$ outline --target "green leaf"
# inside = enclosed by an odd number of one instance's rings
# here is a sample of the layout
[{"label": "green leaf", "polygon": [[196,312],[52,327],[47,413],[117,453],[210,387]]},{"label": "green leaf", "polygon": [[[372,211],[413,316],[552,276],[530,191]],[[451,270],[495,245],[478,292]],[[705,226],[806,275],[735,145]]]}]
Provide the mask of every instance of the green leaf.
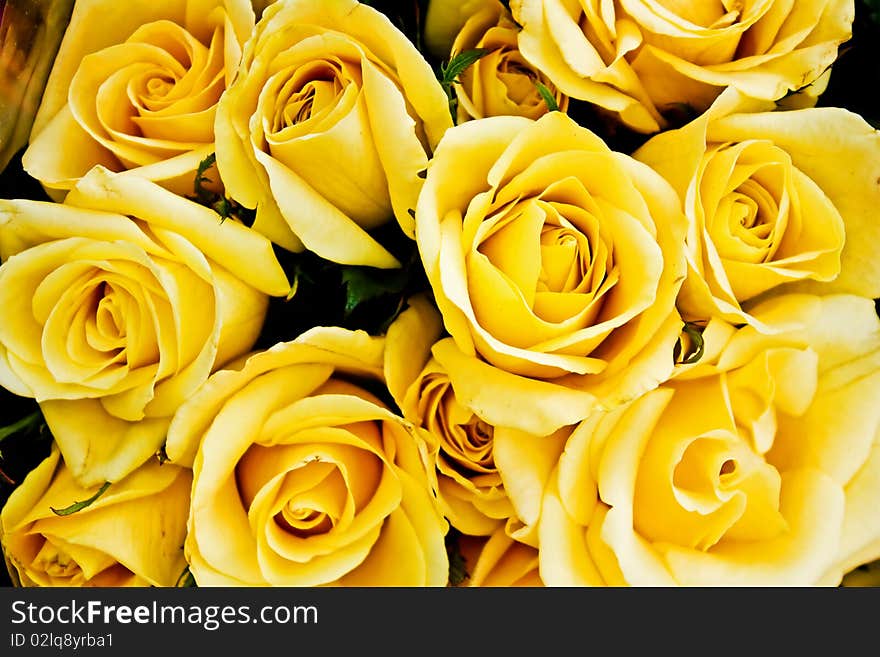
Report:
[{"label": "green leaf", "polygon": [[110,486],[110,482],[105,482],[92,497],[82,501],[76,501],[69,506],[61,509],[50,507],[52,512],[59,516],[66,516],[77,512],[89,506],[99,498]]},{"label": "green leaf", "polygon": [[553,95],[545,85],[539,81],[535,81],[535,84],[539,93],[547,106],[549,111],[559,111],[559,107]]},{"label": "green leaf", "polygon": [[703,327],[695,323],[690,322],[686,322],[682,330],[682,335],[675,347],[674,354],[674,359],[677,364],[687,365],[696,363],[703,357],[705,345],[702,335]]},{"label": "green leaf", "polygon": [[869,10],[869,15],[871,19],[876,23],[880,24],[880,0],[862,0],[862,4],[864,4]]},{"label": "green leaf", "polygon": [[[0,453],[0,458],[11,465],[14,473],[20,471],[24,467],[25,472],[31,468],[22,466],[28,463],[32,458],[39,462],[48,455],[49,447],[46,438],[51,442],[52,437],[45,422],[39,407],[35,411],[11,424],[0,428],[0,442],[8,438],[14,438],[7,454],[5,448]],[[0,468],[0,483],[15,485],[15,480]],[[0,400],[0,407],[3,407],[2,400]]]},{"label": "green leaf", "polygon": [[449,110],[454,123],[456,121],[458,99],[453,89],[453,84],[458,82],[458,76],[476,61],[488,54],[492,50],[488,49],[477,48],[463,51],[452,57],[448,62],[440,64],[440,69],[438,78],[449,100]]},{"label": "green leaf", "polygon": [[448,94],[452,84],[458,82],[458,76],[471,65],[488,54],[492,50],[481,48],[464,50],[453,57],[445,64],[441,64],[440,68],[441,76],[440,82],[446,88]]},{"label": "green leaf", "polygon": [[216,164],[216,153],[211,153],[200,162],[196,171],[193,184],[194,195],[187,197],[188,199],[210,208],[220,216],[220,224],[230,218],[236,219],[248,226],[252,225],[256,216],[256,211],[248,209],[216,192],[206,189],[203,185],[213,180],[205,174]]},{"label": "green leaf", "polygon": [[1,428],[0,429],[0,441],[11,435],[35,425],[42,420],[42,413],[38,410],[14,423]]},{"label": "green leaf", "polygon": [[231,216],[232,210],[230,201],[225,198],[220,198],[218,201],[211,203],[211,207],[221,218],[220,223],[222,223]]},{"label": "green leaf", "polygon": [[348,266],[343,268],[341,276],[346,290],[346,297],[344,309],[344,315],[347,319],[357,307],[363,303],[383,296],[399,294],[404,290],[409,280],[406,269],[383,270],[368,267]]},{"label": "green leaf", "polygon": [[189,566],[186,566],[179,576],[175,584],[175,587],[197,587],[194,577],[190,571]]},{"label": "green leaf", "polygon": [[285,301],[290,301],[295,297],[299,287],[300,280],[300,276],[298,272],[294,272],[294,279],[288,292],[285,298]]},{"label": "green leaf", "polygon": [[453,528],[447,535],[445,541],[447,554],[449,561],[449,584],[453,586],[459,586],[470,577],[467,567],[466,560],[462,554],[460,548],[458,541],[460,533]]},{"label": "green leaf", "polygon": [[210,191],[203,189],[202,185],[207,182],[211,182],[211,179],[204,175],[216,163],[216,153],[211,153],[199,163],[194,180],[194,194],[200,199],[213,194]]},{"label": "green leaf", "polygon": [[159,465],[163,465],[165,463],[171,461],[167,453],[164,444],[155,454],[155,456]]}]

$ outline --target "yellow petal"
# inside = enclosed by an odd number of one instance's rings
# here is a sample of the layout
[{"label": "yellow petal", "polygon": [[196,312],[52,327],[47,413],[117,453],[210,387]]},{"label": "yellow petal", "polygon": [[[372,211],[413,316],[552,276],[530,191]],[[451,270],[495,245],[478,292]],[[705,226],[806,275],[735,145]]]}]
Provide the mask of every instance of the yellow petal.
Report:
[{"label": "yellow petal", "polygon": [[175,231],[188,239],[210,258],[236,274],[240,279],[273,296],[286,296],[290,286],[267,240],[257,233],[234,221],[220,222],[218,215],[211,210],[172,193],[149,181],[133,176],[115,175],[97,166],[79,184],[68,200],[68,204],[132,215],[159,226]]},{"label": "yellow petal", "polygon": [[571,430],[565,427],[549,435],[543,436],[530,435],[523,432],[499,426],[494,430],[494,460],[504,482],[505,490],[516,508],[519,519],[528,526],[536,526],[540,517],[541,500],[548,481]]},{"label": "yellow petal", "polygon": [[419,295],[407,299],[408,308],[401,313],[389,327],[386,333],[384,364],[385,377],[388,389],[398,406],[403,409],[407,389],[416,381],[420,372],[429,359],[431,348],[440,336],[442,329],[442,319],[426,295]]},{"label": "yellow petal", "polygon": [[602,586],[604,582],[592,559],[586,543],[585,528],[567,515],[563,505],[553,476],[543,496],[539,528],[539,558],[541,579],[549,586]]},{"label": "yellow petal", "polygon": [[[4,535],[19,530],[28,522],[28,515],[34,512],[34,501],[42,497],[51,484],[61,459],[60,451],[56,448],[51,450],[49,455],[35,466],[12,492],[0,512],[0,519]],[[48,507],[43,507],[44,514]],[[61,508],[70,504],[66,503]]]},{"label": "yellow petal", "polygon": [[845,486],[846,506],[841,541],[836,568],[839,572],[847,572],[861,565],[877,560],[880,556],[880,530],[878,526],[875,502],[880,491],[880,447],[875,443],[861,469],[853,479]]},{"label": "yellow petal", "polygon": [[166,418],[145,419],[135,422],[126,422],[107,413],[100,401],[95,399],[75,400],[49,400],[41,403],[41,409],[48,425],[64,456],[65,461],[80,485],[89,486],[108,481],[117,481],[156,454],[163,443],[170,419]]},{"label": "yellow petal", "polygon": [[[189,472],[172,466],[168,472],[160,472],[158,463],[153,462],[118,482],[114,496],[103,499],[113,490],[113,485],[95,503],[71,516],[46,518],[37,522],[34,528],[45,534],[59,537],[75,545],[82,545],[99,551],[110,556],[130,570],[157,586],[173,586],[184,566],[181,542],[185,532],[191,477]],[[83,499],[85,491],[67,490],[69,500]]]},{"label": "yellow petal", "polygon": [[400,263],[385,249],[361,228],[328,201],[320,196],[295,173],[269,155],[257,151],[257,158],[268,173],[272,193],[281,213],[295,234],[307,248],[322,257],[341,264],[355,264],[387,269],[399,267]]},{"label": "yellow petal", "polygon": [[427,168],[428,157],[418,138],[416,122],[406,113],[405,102],[394,83],[368,61],[362,68],[364,90],[374,142],[386,176],[395,217],[406,235],[414,239],[414,221],[410,211],[414,211],[422,184],[419,173]]},{"label": "yellow petal", "polygon": [[[2,513],[3,537],[8,549],[14,543],[19,532],[45,537],[76,562],[87,578],[95,577],[93,583],[98,584],[111,574],[99,572],[117,562],[146,583],[158,586],[173,586],[185,564],[181,548],[188,508],[190,476],[187,471],[174,467],[161,467],[153,461],[111,486],[90,505],[71,515],[60,517],[51,512],[50,507],[60,509],[93,496],[97,487],[84,488],[75,482],[69,470],[59,463],[60,452],[53,450],[51,455],[38,466],[13,493]],[[23,555],[12,553],[13,558],[19,561]]]},{"label": "yellow petal", "polygon": [[[48,187],[67,190],[73,187],[78,179],[85,175],[93,165],[99,165],[111,170],[121,170],[123,166],[112,153],[96,141],[77,123],[69,107],[65,104],[40,132],[34,136],[22,156],[22,165],[25,171]],[[65,152],[69,151],[69,157],[57,158],[59,144],[65,144]]]},{"label": "yellow petal", "polygon": [[[880,423],[880,412],[874,402],[880,388],[880,347],[875,347],[873,352],[858,355],[849,362],[821,372],[815,398],[806,413],[800,417],[785,416],[780,420],[779,435],[768,457],[780,467],[792,468],[817,467],[844,486],[862,467],[872,450]],[[819,350],[820,364],[823,355]],[[840,436],[845,436],[847,440],[841,441]]]},{"label": "yellow petal", "polygon": [[443,339],[434,346],[432,353],[449,374],[457,399],[489,423],[498,426],[515,426],[533,435],[547,435],[566,425],[572,424],[587,416],[596,403],[596,398],[589,392],[565,387],[505,372],[474,357],[463,354],[450,339]]},{"label": "yellow petal", "polygon": [[421,586],[424,582],[425,564],[416,533],[406,515],[399,510],[390,514],[376,543],[371,547],[369,555],[359,567],[344,577],[341,582],[344,586],[414,586]]},{"label": "yellow petal", "polygon": [[833,563],[839,546],[840,531],[844,516],[845,498],[844,491],[827,477],[813,470],[798,470],[784,473],[780,509],[791,529],[776,540],[753,543],[727,543],[710,552],[687,551],[675,546],[663,547],[664,558],[676,578],[682,585],[719,586],[812,586]]},{"label": "yellow petal", "polygon": [[[538,570],[538,552],[532,547],[514,540],[507,536],[502,529],[498,529],[486,540],[479,545],[468,537],[459,537],[459,543],[469,571],[467,585],[474,587],[525,586],[543,586]],[[479,551],[474,555],[472,544]]]}]

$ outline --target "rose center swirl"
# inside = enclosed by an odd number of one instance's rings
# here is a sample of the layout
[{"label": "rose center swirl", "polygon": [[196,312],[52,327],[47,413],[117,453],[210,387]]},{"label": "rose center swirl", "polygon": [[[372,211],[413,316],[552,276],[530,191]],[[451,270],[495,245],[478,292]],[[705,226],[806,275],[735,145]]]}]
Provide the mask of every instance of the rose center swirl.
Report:
[{"label": "rose center swirl", "polygon": [[150,270],[132,262],[107,260],[68,263],[47,275],[35,290],[34,299],[35,317],[42,323],[45,346],[43,353],[47,367],[59,381],[99,386],[129,370],[156,363],[159,359],[159,328],[153,311],[166,308],[167,298]]},{"label": "rose center swirl", "polygon": [[613,269],[613,251],[602,233],[599,219],[590,211],[565,203],[534,198],[516,204],[489,219],[491,226],[476,248],[515,290],[537,319],[552,325],[575,321],[578,328],[590,325],[601,312],[604,298],[614,285],[614,279],[609,275]]},{"label": "rose center swirl", "polygon": [[425,377],[421,382],[420,408],[419,412],[424,426],[438,439],[441,456],[446,464],[461,475],[468,478],[481,474],[493,474],[497,472],[493,456],[494,428],[459,403],[449,380],[445,375],[433,374]]},{"label": "rose center swirl", "polygon": [[328,129],[349,111],[361,82],[359,67],[343,59],[334,57],[286,67],[274,74],[267,83],[261,95],[261,101],[263,105],[264,129],[271,141],[282,141],[306,134]]},{"label": "rose center swirl", "polygon": [[[721,257],[733,261],[756,264],[772,261],[781,245],[792,212],[790,168],[779,150],[756,141],[720,149],[708,159],[701,190],[708,234]],[[723,188],[718,181],[726,181]]]},{"label": "rose center swirl", "polygon": [[[779,472],[760,455],[754,452],[748,439],[738,431],[717,430],[699,436],[657,441],[660,445],[649,450],[637,484],[636,523],[641,533],[652,540],[668,541],[706,552],[721,541],[757,540],[771,537],[784,530],[785,522],[779,511],[781,480]],[[661,461],[668,464],[663,470],[652,470]],[[664,472],[671,472],[671,480],[661,481]]]},{"label": "rose center swirl", "polygon": [[127,168],[146,165],[213,141],[213,123],[215,107],[225,87],[225,67],[224,28],[216,26],[208,42],[202,43],[183,27],[167,20],[159,20],[142,25],[123,43],[108,47],[84,57],[71,83],[69,102],[75,118],[90,135],[109,149]]},{"label": "rose center swirl", "polygon": [[[311,550],[307,546],[327,535],[340,535],[346,531],[382,487],[385,464],[376,454],[362,445],[380,446],[382,440],[379,425],[370,421],[334,426],[316,427],[299,432],[290,433],[282,419],[285,414],[298,412],[295,404],[278,410],[267,419],[258,442],[250,445],[236,464],[235,477],[241,501],[251,521],[255,536],[261,536],[277,551],[292,550],[291,554]],[[320,389],[320,393],[335,394],[355,387],[332,379]],[[317,390],[304,403],[319,396]]]}]

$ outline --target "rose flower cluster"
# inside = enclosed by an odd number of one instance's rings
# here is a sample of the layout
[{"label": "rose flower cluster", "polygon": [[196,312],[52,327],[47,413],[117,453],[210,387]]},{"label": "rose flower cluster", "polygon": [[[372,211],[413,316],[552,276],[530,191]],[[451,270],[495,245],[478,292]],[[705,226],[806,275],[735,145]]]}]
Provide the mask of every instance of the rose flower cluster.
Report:
[{"label": "rose flower cluster", "polygon": [[[880,256],[880,133],[856,112],[817,105],[860,6],[851,1],[431,0],[413,20],[356,0],[76,0],[48,76],[20,163],[46,197],[0,199],[0,387],[33,403],[51,439],[40,462],[13,488],[0,513],[0,543],[13,584],[27,586],[398,586],[838,586],[854,569],[880,559]],[[325,312],[339,297],[345,312]]]}]

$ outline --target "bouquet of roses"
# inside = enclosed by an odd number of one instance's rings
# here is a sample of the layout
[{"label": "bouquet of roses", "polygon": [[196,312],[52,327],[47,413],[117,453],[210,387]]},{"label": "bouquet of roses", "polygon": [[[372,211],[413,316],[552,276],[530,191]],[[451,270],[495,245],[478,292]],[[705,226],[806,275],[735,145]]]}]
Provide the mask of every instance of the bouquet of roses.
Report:
[{"label": "bouquet of roses", "polygon": [[871,4],[849,0],[762,1],[562,0],[359,2],[352,0],[8,0],[2,3],[1,159],[11,186],[0,204],[0,385],[3,389],[0,540],[12,583],[27,586],[175,586],[835,585],[862,582],[880,555],[880,257],[880,134],[860,112],[820,103],[856,24],[872,25]]}]

